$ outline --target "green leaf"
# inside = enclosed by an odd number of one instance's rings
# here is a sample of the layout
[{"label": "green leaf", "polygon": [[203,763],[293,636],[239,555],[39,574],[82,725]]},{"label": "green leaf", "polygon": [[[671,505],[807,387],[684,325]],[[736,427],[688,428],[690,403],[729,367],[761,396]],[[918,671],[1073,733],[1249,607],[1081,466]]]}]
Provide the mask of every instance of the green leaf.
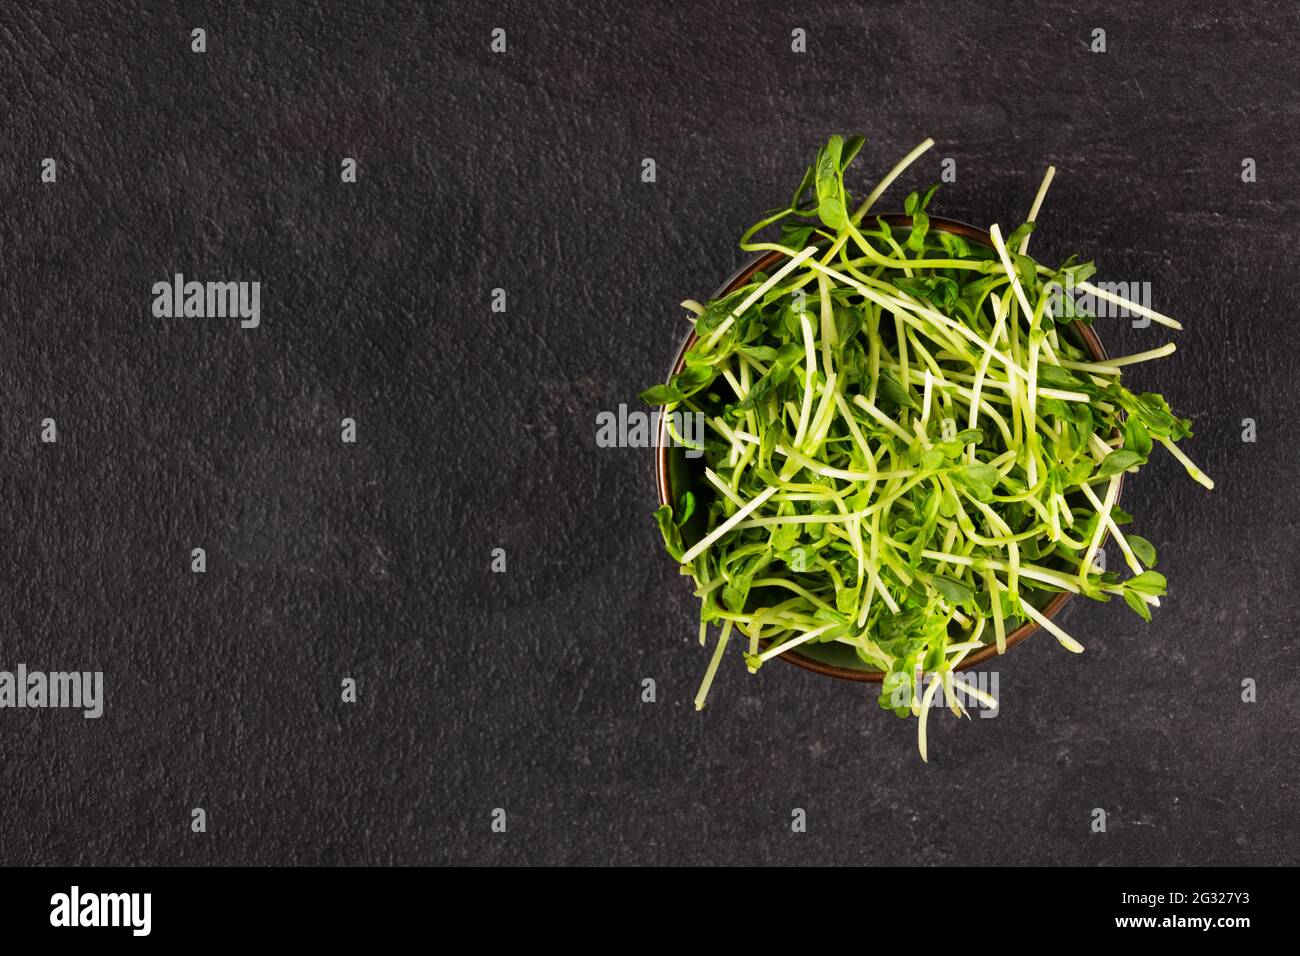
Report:
[{"label": "green leaf", "polygon": [[810,166],[806,168],[799,185],[795,191],[789,204],[790,211],[798,212],[801,210],[805,195],[813,185],[815,177],[815,166]]},{"label": "green leaf", "polygon": [[840,165],[840,172],[843,173],[856,157],[862,148],[865,142],[865,137],[861,135],[854,135],[846,140],[843,147]]},{"label": "green leaf", "polygon": [[786,552],[793,548],[800,536],[800,527],[796,524],[775,525],[770,540],[771,547],[777,552]]},{"label": "green leaf", "polygon": [[1037,285],[1037,271],[1035,261],[1027,256],[1011,251],[1010,256],[1021,284],[1027,293],[1031,293]]},{"label": "green leaf", "polygon": [[973,605],[975,594],[974,590],[966,583],[941,575],[931,575],[928,580],[929,582],[951,607],[969,607]]},{"label": "green leaf", "polygon": [[910,698],[909,690],[911,683],[910,676],[901,670],[889,673],[882,681],[881,692],[877,700],[880,707],[885,710],[896,711],[895,700],[906,701]]},{"label": "green leaf", "polygon": [[733,306],[739,304],[741,295],[751,291],[750,286],[745,287],[719,299],[715,299],[706,303],[704,310],[695,320],[696,334],[703,338],[708,335],[730,316]]},{"label": "green leaf", "polygon": [[997,469],[986,463],[978,462],[973,464],[968,464],[960,471],[955,474],[966,486],[977,500],[988,501],[992,496],[994,489],[1001,480],[1001,476]]},{"label": "green leaf", "polygon": [[1034,222],[1026,222],[1018,226],[1006,237],[1005,242],[1006,247],[1010,250],[1017,249],[1023,239],[1032,233],[1036,225]]},{"label": "green leaf", "polygon": [[908,408],[920,411],[919,407],[908,391],[889,369],[881,369],[878,379],[878,396],[883,398],[892,408]]},{"label": "green leaf", "polygon": [[950,519],[956,515],[957,511],[958,501],[954,494],[945,489],[939,500],[939,513],[944,517]]},{"label": "green leaf", "polygon": [[816,567],[816,552],[810,547],[793,547],[780,554],[781,559],[793,573],[807,573]]},{"label": "green leaf", "polygon": [[804,354],[801,346],[789,343],[778,350],[769,371],[752,385],[748,394],[738,407],[743,411],[761,407],[771,393],[786,381],[796,363],[802,359]]},{"label": "green leaf", "polygon": [[838,341],[848,344],[844,353],[841,358],[841,363],[847,372],[852,370],[853,361],[856,356],[861,354],[860,347],[857,342],[853,341],[861,327],[862,317],[858,311],[848,308],[835,308],[835,324]]},{"label": "green leaf", "polygon": [[672,508],[665,504],[656,509],[653,516],[664,540],[666,550],[675,561],[680,561],[685,552],[678,527],[673,523]]},{"label": "green leaf", "polygon": [[671,387],[676,388],[683,397],[688,397],[698,392],[711,383],[716,374],[715,370],[709,365],[688,365],[682,372],[672,378]]},{"label": "green leaf", "polygon": [[1037,369],[1037,380],[1039,385],[1068,391],[1095,392],[1095,388],[1074,375],[1064,368],[1041,361]]},{"label": "green leaf", "polygon": [[690,491],[686,491],[679,500],[679,504],[680,514],[675,523],[679,528],[685,525],[695,511],[696,501],[694,493]]},{"label": "green leaf", "polygon": [[1135,452],[1123,448],[1112,451],[1100,464],[1095,474],[1096,478],[1108,478],[1125,471],[1129,468],[1142,463],[1143,458]]},{"label": "green leaf", "polygon": [[935,286],[936,277],[930,276],[901,276],[894,280],[895,287],[917,298],[928,298]]},{"label": "green leaf", "polygon": [[945,253],[952,258],[965,258],[969,256],[970,248],[965,239],[955,234],[944,231],[937,231],[936,235]]},{"label": "green leaf", "polygon": [[1072,487],[1082,483],[1090,477],[1093,467],[1093,462],[1091,458],[1084,457],[1073,463],[1067,471],[1063,480],[1064,487]]},{"label": "green leaf", "polygon": [[1127,590],[1123,594],[1126,604],[1136,613],[1146,621],[1150,622],[1152,618],[1149,606],[1136,592]]},{"label": "green leaf", "polygon": [[932,302],[949,315],[959,302],[959,287],[955,281],[942,275],[935,279],[934,288],[930,297]]},{"label": "green leaf", "polygon": [[1057,270],[1057,279],[1063,283],[1067,277],[1072,278],[1075,284],[1087,281],[1095,274],[1097,270],[1094,262],[1090,261],[1079,263],[1074,261],[1076,257],[1072,256]]},{"label": "green leaf", "polygon": [[680,401],[685,397],[679,389],[669,384],[659,384],[650,387],[640,393],[640,398],[645,404],[653,406],[660,406]]},{"label": "green leaf", "polygon": [[816,227],[812,224],[797,222],[784,222],[781,227],[780,243],[786,247],[801,250],[808,246],[813,233]]},{"label": "green leaf", "polygon": [[735,613],[739,613],[743,610],[747,597],[747,590],[739,588],[731,584],[723,586],[722,593],[722,600],[727,609]]},{"label": "green leaf", "polygon": [[828,643],[846,634],[849,630],[851,625],[846,615],[842,613],[824,608],[819,608],[812,617],[818,626],[832,623],[833,627],[814,640],[817,643]]},{"label": "green leaf", "polygon": [[1165,594],[1167,582],[1163,575],[1153,570],[1147,570],[1141,574],[1133,577],[1124,582],[1124,587],[1145,594],[1160,596]]},{"label": "green leaf", "polygon": [[1170,438],[1176,441],[1191,436],[1190,422],[1173,415],[1169,405],[1162,395],[1155,393],[1144,393],[1136,397],[1136,403],[1134,407],[1151,433]]},{"label": "green leaf", "polygon": [[1125,422],[1123,434],[1123,447],[1136,453],[1145,462],[1152,449],[1152,441],[1148,430],[1138,416],[1130,415]]},{"label": "green leaf", "polygon": [[843,194],[842,171],[843,167],[841,159],[844,143],[842,136],[834,135],[819,152],[815,166],[815,185],[818,202],[818,216],[826,226],[838,232],[847,224],[847,214]]},{"label": "green leaf", "polygon": [[917,209],[913,215],[912,228],[907,241],[907,247],[918,252],[923,251],[925,247],[925,239],[929,230],[929,217],[923,210]]},{"label": "green leaf", "polygon": [[1142,564],[1148,567],[1153,567],[1157,562],[1157,555],[1156,550],[1150,541],[1138,535],[1128,534],[1124,536],[1134,554]]}]

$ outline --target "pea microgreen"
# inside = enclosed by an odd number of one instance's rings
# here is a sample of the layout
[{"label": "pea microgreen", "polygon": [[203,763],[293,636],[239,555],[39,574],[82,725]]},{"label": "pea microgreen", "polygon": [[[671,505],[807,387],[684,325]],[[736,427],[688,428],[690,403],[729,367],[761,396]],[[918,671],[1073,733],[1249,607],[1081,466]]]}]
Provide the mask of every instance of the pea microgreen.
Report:
[{"label": "pea microgreen", "polygon": [[[956,673],[968,656],[989,644],[1004,652],[1007,632],[1028,621],[1040,625],[1072,652],[1084,648],[1041,612],[1063,590],[1105,602],[1116,595],[1147,622],[1166,588],[1151,541],[1119,528],[1133,519],[1116,504],[1121,476],[1142,467],[1159,443],[1208,489],[1214,485],[1176,446],[1192,432],[1158,393],[1133,393],[1122,384],[1123,367],[1172,354],[1173,344],[1101,363],[1069,331],[1071,321],[1091,322],[1060,289],[1067,284],[1178,329],[1176,321],[1087,283],[1095,266],[1070,259],[1054,270],[1028,256],[1030,237],[1054,170],[1049,169],[1027,220],[1004,237],[994,224],[988,245],[933,226],[927,211],[938,187],[908,194],[903,204],[911,224],[863,223],[879,196],[933,141],[920,144],[854,209],[844,176],[864,141],[833,136],[818,153],[788,205],[755,224],[740,240],[743,250],[781,252],[781,265],[708,304],[689,301],[697,335],[680,373],[642,393],[646,403],[701,414],[708,426],[703,481],[654,514],[669,553],[694,581],[701,604],[701,642],[713,626],[720,633],[695,705],[701,709],[732,635],[743,640],[742,657],[752,673],[776,656],[816,642],[842,642],[882,678],[880,707],[918,718],[918,749],[927,758],[925,715],[937,692],[954,713],[965,713],[958,692],[980,695]],[[1102,539],[1115,539],[1131,577],[1095,566]],[[693,515],[704,532],[689,545],[682,530]],[[779,227],[780,242],[755,241],[767,227]]]}]

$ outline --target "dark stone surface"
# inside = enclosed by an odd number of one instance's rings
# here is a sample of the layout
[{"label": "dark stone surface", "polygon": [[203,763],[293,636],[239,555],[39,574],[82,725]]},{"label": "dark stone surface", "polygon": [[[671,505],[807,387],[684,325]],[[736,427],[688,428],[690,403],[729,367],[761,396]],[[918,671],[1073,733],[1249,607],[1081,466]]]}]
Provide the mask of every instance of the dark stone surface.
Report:
[{"label": "dark stone surface", "polygon": [[[1296,282],[1298,18],[1293,3],[1091,5],[934,2],[780,9],[757,4],[599,5],[568,13],[545,5],[283,4],[10,4],[0,16],[2,350],[0,668],[104,669],[108,710],[98,722],[64,711],[0,711],[0,863],[1282,863],[1300,852],[1296,767]],[[1208,495],[1163,456],[1126,486],[1125,504],[1160,551],[1172,592],[1150,627],[1119,605],[1071,604],[1062,621],[1089,649],[1076,658],[1040,634],[999,662],[1003,712],[997,720],[932,721],[930,765],[917,759],[913,724],[882,713],[864,690],[777,665],[751,679],[729,658],[702,716],[690,704],[708,655],[695,644],[695,602],[658,545],[649,452],[596,448],[593,420],[662,375],[681,335],[676,302],[707,293],[742,260],[734,239],[762,211],[784,200],[820,141],[834,130],[868,136],[858,189],[928,134],[939,144],[900,185],[934,182],[945,155],[959,165],[934,210],[978,223],[1021,221],[1048,162],[1059,167],[1033,246],[1049,260],[1077,251],[1099,260],[1104,278],[1150,280],[1156,305],[1186,322],[1175,358],[1133,373],[1197,422],[1187,449],[1220,484]],[[150,285],[180,270],[191,278],[261,280],[263,325],[245,332],[232,320],[153,318]],[[1167,335],[1114,322],[1100,330],[1113,354],[1153,347]],[[341,678],[360,679],[360,703],[339,703]],[[339,183],[341,157],[359,159],[360,182]],[[341,417],[357,418],[359,444],[339,442]],[[188,832],[193,806],[207,808],[209,833]],[[1088,52],[1091,28],[1107,29],[1109,53]],[[209,551],[205,576],[187,570],[193,546]],[[38,182],[44,156],[58,159],[58,184]],[[58,420],[58,445],[39,443],[42,418]],[[658,680],[659,703],[639,702],[641,678]],[[508,313],[489,312],[490,289],[508,289]],[[189,52],[193,26],[208,29],[208,53]],[[508,573],[489,573],[491,548],[507,549]],[[790,834],[791,808],[808,810],[808,833]],[[1092,808],[1108,810],[1109,833],[1090,834]],[[494,26],[509,31],[506,55],[487,49]],[[808,29],[808,54],[789,52],[794,26]],[[508,809],[508,834],[489,831],[493,807]],[[1240,702],[1242,678],[1259,681],[1259,703]],[[1240,441],[1242,418],[1258,419],[1258,443]],[[658,162],[658,183],[638,181],[645,156]],[[1245,156],[1258,161],[1258,183],[1240,182]]]}]

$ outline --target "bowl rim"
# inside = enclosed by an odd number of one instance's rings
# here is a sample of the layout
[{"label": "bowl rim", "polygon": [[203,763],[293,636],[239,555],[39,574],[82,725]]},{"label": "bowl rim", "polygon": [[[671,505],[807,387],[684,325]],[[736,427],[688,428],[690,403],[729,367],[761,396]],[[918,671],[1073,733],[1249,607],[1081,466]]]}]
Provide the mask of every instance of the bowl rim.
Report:
[{"label": "bowl rim", "polygon": [[[803,669],[826,676],[859,683],[881,683],[885,675],[881,672],[861,671],[817,661],[802,654],[797,650],[790,650],[777,657]],[[670,444],[668,440],[666,417],[661,417],[655,451],[655,470],[657,494],[660,505],[673,503],[669,464]],[[715,300],[743,284],[752,274],[788,257],[783,252],[772,250],[758,256],[732,273],[713,294]],[[930,215],[928,228],[951,233],[991,248],[993,244],[989,232],[964,221]],[[1105,361],[1108,356],[1100,339],[1090,326],[1076,321],[1069,324],[1080,334],[1086,348],[1096,361]],[[963,660],[955,669],[961,671],[978,666],[999,655],[996,644],[990,644]],[[1008,650],[1041,629],[1035,621],[1028,621],[1006,635],[1005,645]],[[686,353],[698,339],[693,327],[684,340],[670,369],[669,379],[684,367]],[[1066,590],[1056,595],[1040,612],[1048,620],[1053,619],[1074,595]],[[878,216],[891,226],[910,227],[912,216],[895,213]],[[1115,501],[1119,502],[1123,487],[1122,473]],[[1107,529],[1100,540],[1103,546],[1107,541],[1110,533]]]}]

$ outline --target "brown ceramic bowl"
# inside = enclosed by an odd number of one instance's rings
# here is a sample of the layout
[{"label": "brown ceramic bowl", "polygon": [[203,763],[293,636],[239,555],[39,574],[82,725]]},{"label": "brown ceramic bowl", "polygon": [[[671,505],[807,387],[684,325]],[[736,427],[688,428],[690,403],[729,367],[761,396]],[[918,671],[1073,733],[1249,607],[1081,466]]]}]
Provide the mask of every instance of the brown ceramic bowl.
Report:
[{"label": "brown ceramic bowl", "polygon": [[[880,683],[883,677],[882,672],[868,669],[848,646],[838,641],[824,644],[805,645],[779,656],[791,663],[816,673],[851,681]],[[671,446],[666,437],[666,419],[661,425],[656,457],[656,476],[659,502],[676,504],[679,489],[684,491],[698,483],[680,447]],[[713,298],[721,297],[746,283],[755,272],[769,269],[785,258],[781,252],[771,252],[759,257],[739,270],[716,291]],[[992,247],[988,232],[963,222],[930,216],[930,229],[949,232],[976,244]],[[1099,339],[1090,327],[1076,322],[1067,327],[1067,333],[1099,362],[1107,357]],[[991,644],[967,657],[957,669],[962,670],[984,663],[998,654],[996,646]],[[1047,618],[1052,619],[1072,596],[1068,591],[1053,595],[1039,610]],[[1014,646],[1039,629],[1037,624],[1030,622],[1016,628],[1006,635],[1007,648]],[[682,344],[669,375],[676,375],[684,366],[686,353],[698,338],[692,330]],[[892,226],[905,228],[911,225],[910,216],[895,214],[880,217]]]}]

